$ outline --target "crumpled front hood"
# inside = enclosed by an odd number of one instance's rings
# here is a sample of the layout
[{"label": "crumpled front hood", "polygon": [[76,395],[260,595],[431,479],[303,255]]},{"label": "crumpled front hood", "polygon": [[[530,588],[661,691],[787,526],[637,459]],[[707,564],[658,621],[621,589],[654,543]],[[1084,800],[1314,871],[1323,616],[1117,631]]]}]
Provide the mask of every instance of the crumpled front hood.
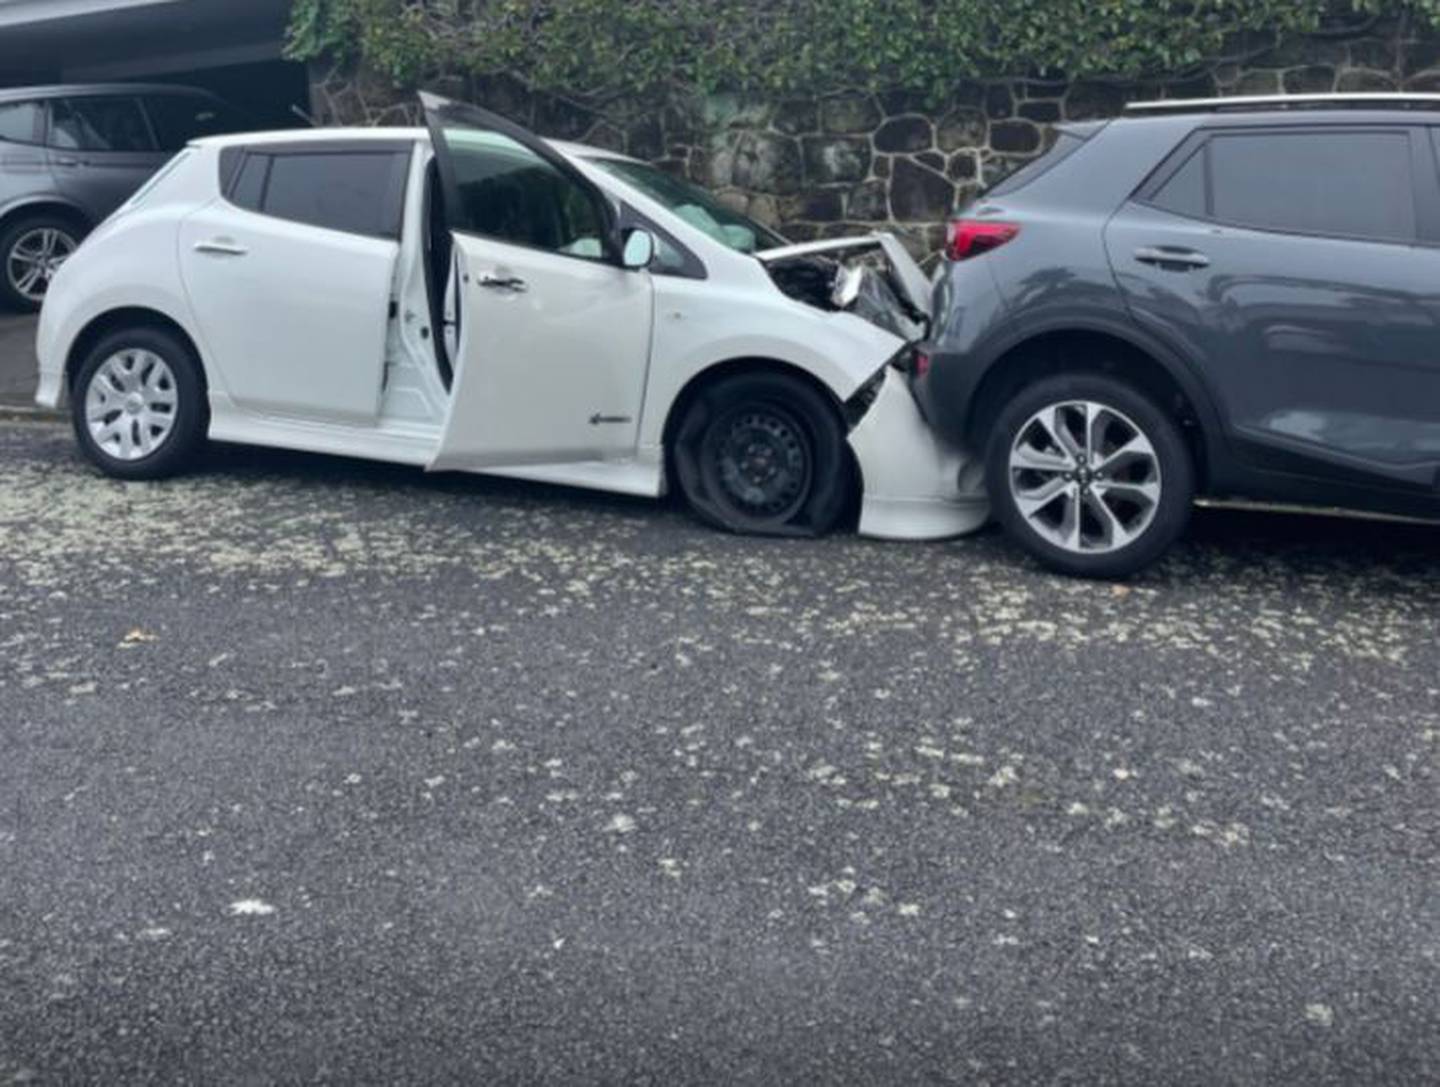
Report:
[{"label": "crumpled front hood", "polygon": [[872,255],[877,251],[883,255],[889,270],[892,285],[913,310],[928,317],[932,316],[930,282],[916,261],[893,234],[878,232],[873,234],[808,242],[758,252],[754,255],[769,268],[808,257],[828,257],[840,264]]}]

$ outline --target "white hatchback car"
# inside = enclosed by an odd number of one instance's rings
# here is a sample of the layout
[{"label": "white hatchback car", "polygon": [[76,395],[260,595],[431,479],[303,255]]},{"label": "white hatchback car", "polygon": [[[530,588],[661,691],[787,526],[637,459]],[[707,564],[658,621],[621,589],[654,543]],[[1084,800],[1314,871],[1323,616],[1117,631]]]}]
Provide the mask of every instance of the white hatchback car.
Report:
[{"label": "white hatchback car", "polygon": [[733,531],[816,535],[832,527],[860,488],[860,532],[885,538],[940,538],[976,529],[989,516],[976,465],[935,438],[918,413],[901,367],[924,330],[929,291],[923,273],[888,234],[796,246],[660,169],[596,148],[551,143],[481,109],[424,95],[428,128],[283,132],[203,139],[187,149],[87,240],[54,279],[41,314],[39,403],[55,408],[69,397],[79,445],[100,469],[119,478],[156,478],[180,470],[206,438],[504,475],[659,497],[674,484],[703,519]]}]

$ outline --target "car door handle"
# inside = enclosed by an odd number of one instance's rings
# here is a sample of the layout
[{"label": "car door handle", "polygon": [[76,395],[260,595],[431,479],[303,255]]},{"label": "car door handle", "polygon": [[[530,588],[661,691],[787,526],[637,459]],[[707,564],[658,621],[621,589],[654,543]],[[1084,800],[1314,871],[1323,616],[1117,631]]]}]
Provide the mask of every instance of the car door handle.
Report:
[{"label": "car door handle", "polygon": [[65,168],[74,168],[89,165],[86,160],[68,157],[54,159],[54,165]]},{"label": "car door handle", "polygon": [[525,292],[528,288],[526,282],[521,278],[510,276],[499,276],[485,273],[478,278],[477,283],[482,288],[520,293]]},{"label": "car door handle", "polygon": [[214,239],[206,241],[202,241],[195,244],[194,248],[196,252],[209,254],[240,257],[248,254],[248,249],[228,239]]},{"label": "car door handle", "polygon": [[1141,247],[1135,251],[1134,256],[1137,261],[1167,269],[1185,271],[1208,267],[1210,262],[1205,255],[1194,250],[1164,247]]}]

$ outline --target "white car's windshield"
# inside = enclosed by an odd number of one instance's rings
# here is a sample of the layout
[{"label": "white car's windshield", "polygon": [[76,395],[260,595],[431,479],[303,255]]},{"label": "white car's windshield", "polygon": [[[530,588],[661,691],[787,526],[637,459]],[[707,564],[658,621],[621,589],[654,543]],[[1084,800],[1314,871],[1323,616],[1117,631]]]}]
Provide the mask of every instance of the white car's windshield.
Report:
[{"label": "white car's windshield", "polygon": [[594,157],[588,161],[637,189],[663,205],[679,218],[730,248],[746,254],[789,244],[780,234],[727,207],[711,194],[654,166],[630,160]]}]

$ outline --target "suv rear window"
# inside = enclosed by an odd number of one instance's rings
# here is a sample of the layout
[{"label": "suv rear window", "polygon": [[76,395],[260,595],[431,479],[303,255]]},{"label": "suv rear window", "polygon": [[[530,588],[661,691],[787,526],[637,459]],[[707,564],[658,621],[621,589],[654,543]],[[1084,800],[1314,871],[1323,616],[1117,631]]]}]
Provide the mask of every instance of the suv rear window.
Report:
[{"label": "suv rear window", "polygon": [[1057,129],[1056,141],[1047,152],[1027,163],[986,190],[984,196],[999,197],[1015,192],[1057,166],[1081,147],[1099,127],[1091,125],[1075,126]]},{"label": "suv rear window", "polygon": [[161,150],[178,151],[195,138],[241,131],[252,127],[240,113],[219,100],[199,95],[164,94],[146,96],[143,101]]},{"label": "suv rear window", "polygon": [[1218,133],[1210,137],[1156,193],[1151,202],[1177,214],[1262,230],[1409,242],[1416,236],[1416,217],[1409,133],[1405,131],[1337,131],[1332,129],[1280,132],[1274,130]]}]

